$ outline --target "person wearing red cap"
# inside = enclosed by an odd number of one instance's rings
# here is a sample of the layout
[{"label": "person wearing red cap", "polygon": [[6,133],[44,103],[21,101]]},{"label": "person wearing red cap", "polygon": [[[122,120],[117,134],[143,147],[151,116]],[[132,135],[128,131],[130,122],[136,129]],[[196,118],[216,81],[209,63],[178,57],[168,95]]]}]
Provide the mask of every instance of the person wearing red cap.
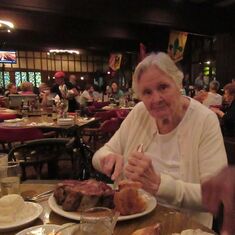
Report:
[{"label": "person wearing red cap", "polygon": [[77,108],[77,103],[74,97],[78,95],[78,92],[76,88],[73,84],[66,80],[66,77],[64,72],[62,71],[57,71],[54,76],[55,80],[55,83],[51,90],[53,93],[57,94],[60,98],[61,99],[67,99],[68,101],[68,111],[70,112],[74,112],[78,107]]}]

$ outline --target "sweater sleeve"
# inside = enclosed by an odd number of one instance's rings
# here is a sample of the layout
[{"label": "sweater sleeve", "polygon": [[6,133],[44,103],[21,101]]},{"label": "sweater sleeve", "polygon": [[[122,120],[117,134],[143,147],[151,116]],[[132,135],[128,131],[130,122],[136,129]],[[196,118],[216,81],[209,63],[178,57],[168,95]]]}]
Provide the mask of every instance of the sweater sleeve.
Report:
[{"label": "sweater sleeve", "polygon": [[161,198],[168,203],[177,207],[187,208],[193,210],[203,211],[203,208],[201,204],[201,193],[200,184],[192,183],[185,182],[181,180],[176,180],[174,179],[170,176],[165,174],[161,174],[161,183],[159,189],[157,193],[157,197]]},{"label": "sweater sleeve", "polygon": [[116,153],[120,155],[124,155],[124,149],[129,147],[128,146],[128,138],[130,135],[130,131],[131,129],[133,133],[133,126],[135,122],[132,121],[136,118],[136,113],[138,113],[139,108],[137,107],[132,110],[125,119],[122,123],[120,127],[108,142],[95,153],[93,157],[92,162],[93,166],[99,171],[103,171],[102,170],[99,163],[101,159],[111,153]]},{"label": "sweater sleeve", "polygon": [[[201,181],[212,175],[216,173],[227,164],[226,155],[225,151],[222,137],[218,121],[216,116],[212,113],[207,116],[204,122],[198,146],[198,149],[196,149],[194,154],[198,155],[197,157],[198,161],[199,173],[199,177]],[[204,210],[201,201],[201,191],[200,182],[196,183],[188,182],[179,179],[177,180],[166,174],[161,174],[161,183],[158,191],[157,196],[163,199],[170,204],[175,206],[180,207],[202,211]]]}]

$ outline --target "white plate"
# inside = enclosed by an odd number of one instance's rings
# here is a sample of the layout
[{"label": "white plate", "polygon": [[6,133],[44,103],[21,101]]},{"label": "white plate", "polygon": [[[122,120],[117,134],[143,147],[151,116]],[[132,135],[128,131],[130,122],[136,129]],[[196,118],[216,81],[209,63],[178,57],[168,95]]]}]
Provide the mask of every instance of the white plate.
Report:
[{"label": "white plate", "polygon": [[46,225],[41,225],[35,226],[25,229],[22,231],[16,234],[17,235],[27,235],[30,231],[33,234],[43,234],[41,235],[46,234],[44,235],[48,234],[54,230],[55,232],[62,227],[60,225],[50,224],[44,224]]},{"label": "white plate", "polygon": [[[148,193],[142,190],[141,191],[142,196],[146,202],[147,206],[145,210],[143,212],[130,215],[123,216],[119,216],[118,221],[128,220],[131,219],[143,216],[151,212],[156,207],[157,203],[156,198],[151,195]],[[68,212],[63,210],[62,207],[57,204],[53,195],[52,194],[49,198],[48,203],[52,211],[64,217],[75,220],[80,220],[80,216],[79,212]]]},{"label": "white plate", "polygon": [[14,123],[18,122],[23,121],[23,119],[17,118],[13,119],[4,120],[5,123]]},{"label": "white plate", "polygon": [[[13,230],[18,228],[31,222],[38,218],[41,214],[43,210],[42,206],[39,204],[31,202],[26,202],[25,201],[26,205],[24,210],[27,211],[26,216],[25,218],[21,219],[17,219],[11,223],[8,223],[4,225],[0,224],[0,232]],[[32,210],[32,213],[28,213],[28,212]]]}]

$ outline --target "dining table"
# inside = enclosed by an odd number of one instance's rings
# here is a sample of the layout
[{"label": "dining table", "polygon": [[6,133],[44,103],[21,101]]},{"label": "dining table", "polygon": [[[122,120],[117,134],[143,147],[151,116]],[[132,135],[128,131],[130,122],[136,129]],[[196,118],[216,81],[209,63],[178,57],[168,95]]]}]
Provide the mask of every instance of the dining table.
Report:
[{"label": "dining table", "polygon": [[[215,234],[212,230],[197,222],[184,213],[174,209],[165,207],[165,206],[157,204],[157,206],[149,213],[138,218],[134,218],[127,220],[122,221],[118,221],[114,230],[114,235],[131,235],[135,230],[159,223],[160,223],[161,227],[161,235],[170,235],[173,233],[179,233],[184,230],[189,229],[200,229],[203,231]],[[39,218],[29,224],[23,226],[12,231],[6,231],[0,234],[5,235],[12,235],[26,228],[33,226],[45,224],[53,224],[60,225],[73,222],[79,223],[79,220],[75,221],[57,214],[51,210],[47,199],[38,203],[43,207],[43,211]],[[53,190],[58,182],[45,181],[39,180],[41,181],[30,182],[26,182],[20,185],[22,197],[31,196],[44,192],[48,190]]]},{"label": "dining table", "polygon": [[88,162],[91,160],[87,159],[85,145],[82,138],[81,131],[86,127],[91,127],[98,124],[100,122],[100,118],[90,117],[82,117],[74,118],[74,116],[70,116],[72,122],[65,123],[61,124],[59,123],[50,116],[45,117],[41,116],[28,116],[30,117],[20,119],[12,120],[7,121],[0,123],[0,127],[25,128],[39,128],[44,132],[48,132],[52,131],[55,132],[57,137],[69,138],[74,137],[75,139],[73,147],[77,149],[80,153],[79,163],[79,171],[77,174],[80,179],[87,179],[90,175],[90,168]]}]

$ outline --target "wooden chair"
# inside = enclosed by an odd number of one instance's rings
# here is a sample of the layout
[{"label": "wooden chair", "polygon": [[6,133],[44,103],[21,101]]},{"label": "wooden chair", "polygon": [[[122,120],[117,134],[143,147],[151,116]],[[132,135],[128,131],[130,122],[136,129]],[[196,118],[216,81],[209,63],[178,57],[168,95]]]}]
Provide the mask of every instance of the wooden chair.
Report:
[{"label": "wooden chair", "polygon": [[[52,179],[56,179],[59,177],[58,170],[58,162],[61,156],[63,159],[66,153],[71,161],[71,165],[74,166],[74,161],[75,161],[73,153],[73,148],[74,138],[69,139],[67,138],[46,138],[30,141],[12,148],[8,155],[9,160],[18,161],[20,164],[22,172],[21,178],[24,180],[28,179],[27,174],[27,168],[32,167],[35,169],[37,178],[40,179],[42,178],[42,169],[45,164],[47,164],[48,172],[46,178]],[[74,168],[73,171],[74,174]]]},{"label": "wooden chair", "polygon": [[111,103],[108,101],[98,102],[94,101],[96,102],[93,102],[93,107],[94,105],[96,109],[100,109],[104,107],[109,105]]},{"label": "wooden chair", "polygon": [[117,116],[117,114],[115,110],[111,110],[109,111],[99,112],[95,113],[94,117],[97,118],[99,118],[101,123],[107,120],[109,120],[113,118],[116,118]]},{"label": "wooden chair", "polygon": [[121,122],[126,118],[130,111],[130,109],[117,109],[116,112],[116,114],[118,118],[120,121]]},{"label": "wooden chair", "polygon": [[120,126],[120,122],[118,118],[113,118],[109,120],[105,120],[99,127],[95,128],[84,128],[83,132],[83,136],[87,136],[89,137],[88,142],[92,147],[95,150],[110,139]]},{"label": "wooden chair", "polygon": [[78,151],[81,156],[78,156],[80,161],[79,164],[79,168],[80,170],[76,172],[76,178],[79,178],[80,180],[84,180],[92,178],[97,180],[100,181],[101,181],[112,184],[113,182],[110,178],[94,169],[93,165],[92,164],[92,160],[94,153],[94,151],[87,145],[81,141],[80,144]]}]

